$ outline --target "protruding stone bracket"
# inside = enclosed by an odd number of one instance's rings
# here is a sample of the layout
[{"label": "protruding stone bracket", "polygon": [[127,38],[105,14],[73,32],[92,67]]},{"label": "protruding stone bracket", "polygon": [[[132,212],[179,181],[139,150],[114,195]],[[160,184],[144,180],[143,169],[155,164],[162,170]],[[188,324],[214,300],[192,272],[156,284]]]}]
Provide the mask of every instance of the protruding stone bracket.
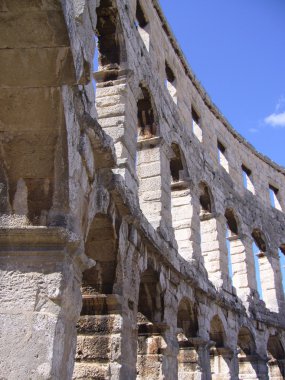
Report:
[{"label": "protruding stone bracket", "polygon": [[200,214],[200,221],[205,221],[213,219],[216,216],[215,213],[212,213],[202,210]]},{"label": "protruding stone bracket", "polygon": [[189,189],[190,185],[190,183],[186,180],[179,180],[181,181],[173,182],[171,184],[171,190],[173,191],[177,191],[182,190]]},{"label": "protruding stone bracket", "polygon": [[234,355],[234,352],[231,348],[227,347],[212,347],[210,350],[210,354],[214,356],[222,356],[224,358],[232,359]]},{"label": "protruding stone bracket", "polygon": [[169,331],[169,326],[165,323],[138,323],[138,331],[139,335],[160,335],[164,334],[168,329]]},{"label": "protruding stone bracket", "polygon": [[86,295],[84,293],[82,297],[83,301],[83,305],[81,315],[100,315],[121,314],[122,310],[122,297],[118,295],[113,294],[109,295],[96,294],[92,295]]},{"label": "protruding stone bracket", "polygon": [[154,137],[146,139],[141,139],[137,141],[137,148],[139,151],[145,149],[150,149],[155,147],[159,145],[164,141],[162,137],[159,136],[155,136],[157,137]]},{"label": "protruding stone bracket", "polygon": [[227,239],[229,242],[236,241],[240,239],[239,235],[233,235],[228,237],[227,238]]},{"label": "protruding stone bracket", "polygon": [[101,70],[93,73],[93,78],[95,79],[96,83],[103,83],[103,82],[115,80],[120,79],[125,79],[126,81],[132,78],[134,74],[133,70],[129,69],[125,69],[121,70],[117,69],[112,69],[110,70]]}]

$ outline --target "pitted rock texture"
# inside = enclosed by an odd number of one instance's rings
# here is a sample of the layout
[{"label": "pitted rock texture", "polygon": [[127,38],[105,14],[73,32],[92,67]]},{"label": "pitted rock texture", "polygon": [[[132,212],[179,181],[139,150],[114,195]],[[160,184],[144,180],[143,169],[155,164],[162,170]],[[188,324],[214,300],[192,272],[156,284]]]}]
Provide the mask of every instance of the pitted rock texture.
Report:
[{"label": "pitted rock texture", "polygon": [[[3,0],[0,5],[0,128],[0,306],[0,379],[57,380],[110,379],[170,380],[283,379],[285,375],[285,304],[279,255],[285,253],[285,170],[258,152],[234,130],[213,103],[189,67],[164,17],[157,0]],[[259,271],[262,294],[258,292],[257,267]]]}]

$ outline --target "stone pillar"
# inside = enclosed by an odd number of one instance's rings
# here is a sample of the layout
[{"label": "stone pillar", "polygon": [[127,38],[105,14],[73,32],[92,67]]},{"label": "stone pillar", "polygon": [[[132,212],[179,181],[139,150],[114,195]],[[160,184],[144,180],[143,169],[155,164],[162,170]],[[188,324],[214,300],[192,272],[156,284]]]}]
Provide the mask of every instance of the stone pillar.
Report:
[{"label": "stone pillar", "polygon": [[194,254],[193,249],[192,234],[192,230],[191,228],[193,211],[192,200],[190,189],[189,182],[185,181],[181,181],[177,182],[173,182],[171,185],[171,204],[172,222],[174,230],[175,237],[178,247],[178,252],[184,259],[189,260],[193,258]]},{"label": "stone pillar", "polygon": [[259,252],[258,256],[260,271],[261,284],[263,299],[265,303],[267,308],[274,312],[279,312],[284,309],[284,296],[282,284],[282,278],[281,274],[279,257],[277,252],[267,252],[269,253]]},{"label": "stone pillar", "polygon": [[200,373],[200,377],[196,377],[200,380],[206,380],[211,379],[211,366],[210,353],[209,349],[211,342],[207,342],[207,343],[199,345],[198,350],[199,361]]},{"label": "stone pillar", "polygon": [[83,295],[83,306],[80,319],[77,324],[77,330],[78,334],[77,343],[76,361],[73,378],[75,380],[90,378],[119,379],[129,377],[128,363],[125,362],[126,358],[123,355],[122,339],[123,333],[122,297],[115,295]]},{"label": "stone pillar", "polygon": [[228,272],[228,255],[226,243],[226,227],[222,216],[217,216],[212,213],[202,212],[200,216],[201,236],[201,248],[205,266],[207,270],[209,278],[217,287],[222,287],[231,292],[231,284]]},{"label": "stone pillar", "polygon": [[121,70],[113,70],[104,70],[94,73],[94,77],[96,81],[96,105],[98,116],[98,121],[106,133],[113,139],[117,158],[117,173],[122,175],[131,190],[136,194],[138,183],[136,172],[137,133],[137,122],[136,103],[130,87],[129,81],[134,73],[129,69]]},{"label": "stone pillar", "polygon": [[138,323],[138,336],[137,359],[137,380],[149,380],[147,379],[158,380],[163,378],[167,379],[168,378],[167,374],[163,376],[163,368],[164,354],[167,347],[165,340],[163,336],[167,325],[160,323]]},{"label": "stone pillar", "polygon": [[198,361],[198,353],[196,349],[189,343],[191,342],[186,342],[182,341],[184,342],[179,342],[178,365],[178,379],[181,380],[193,380],[197,379],[197,376],[200,371],[199,372]]},{"label": "stone pillar", "polygon": [[272,380],[283,380],[285,377],[285,359],[281,360],[278,360],[274,358],[270,358],[267,364],[268,365],[269,379]]},{"label": "stone pillar", "polygon": [[211,371],[212,376],[212,380],[231,380],[233,377],[234,372],[235,372],[232,364],[233,358],[233,353],[231,349],[225,347],[221,347],[217,348],[213,347],[210,351]]},{"label": "stone pillar", "polygon": [[164,142],[160,136],[148,139],[138,141],[137,171],[139,180],[139,192],[140,206],[145,216],[155,229],[159,228],[164,237],[167,241],[171,241],[173,239],[174,235],[172,227],[171,206],[170,180],[169,165],[170,149]]},{"label": "stone pillar", "polygon": [[179,345],[178,360],[178,380],[208,380],[211,375],[209,348],[213,342],[207,341],[200,337],[187,338],[183,333],[179,332],[177,337]]},{"label": "stone pillar", "polygon": [[239,370],[239,379],[242,380],[268,380],[268,373],[266,365],[266,362],[261,359],[258,355],[249,355],[241,354],[241,352],[238,356]]},{"label": "stone pillar", "polygon": [[244,237],[240,238],[237,234],[228,238],[230,246],[230,250],[232,266],[233,277],[232,278],[233,286],[236,288],[237,294],[240,298],[245,299],[249,296],[253,294],[257,294],[257,288],[255,271],[254,260],[252,252],[252,241],[249,237]]},{"label": "stone pillar", "polygon": [[75,257],[79,258],[79,255],[73,255],[77,249],[75,243],[68,243],[68,234],[64,229],[56,228],[26,228],[15,229],[0,229],[0,236],[1,303],[0,318],[1,327],[0,344],[1,377],[9,379],[71,379],[74,361],[76,342],[76,324],[81,308],[81,300],[80,285],[81,273],[77,266]]}]

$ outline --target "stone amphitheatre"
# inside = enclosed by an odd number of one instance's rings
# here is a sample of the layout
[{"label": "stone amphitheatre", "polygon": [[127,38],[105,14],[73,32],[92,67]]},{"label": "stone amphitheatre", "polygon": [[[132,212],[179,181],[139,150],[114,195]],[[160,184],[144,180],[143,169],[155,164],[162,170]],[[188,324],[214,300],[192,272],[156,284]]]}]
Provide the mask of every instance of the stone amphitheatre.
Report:
[{"label": "stone amphitheatre", "polygon": [[[102,380],[107,379],[134,380],[283,379],[285,375],[285,304],[279,255],[285,253],[285,170],[258,152],[234,130],[213,103],[189,67],[156,0],[0,0],[1,83],[0,102],[1,151],[0,172],[0,260],[1,266],[0,307],[0,380],[7,380]],[[262,292],[258,292],[257,269],[259,273]],[[98,71],[93,64],[97,53],[99,62]]]}]

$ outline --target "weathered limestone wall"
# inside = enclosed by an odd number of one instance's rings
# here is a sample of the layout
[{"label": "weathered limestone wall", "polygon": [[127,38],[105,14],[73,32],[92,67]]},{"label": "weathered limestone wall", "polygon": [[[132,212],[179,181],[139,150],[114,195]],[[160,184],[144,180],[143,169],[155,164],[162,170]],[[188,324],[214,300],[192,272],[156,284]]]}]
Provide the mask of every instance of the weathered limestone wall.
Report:
[{"label": "weathered limestone wall", "polygon": [[[1,378],[11,380],[19,378],[40,379],[258,379],[282,379],[285,375],[285,335],[284,302],[278,249],[285,251],[285,171],[257,152],[235,132],[215,107],[189,68],[155,0],[138,1],[134,0],[29,0],[22,2],[14,0],[0,4],[0,87],[1,148],[0,153],[0,278],[1,308],[0,352]],[[252,247],[253,241],[258,248],[263,300],[258,294]],[[271,207],[268,186],[276,188],[280,207]],[[246,171],[251,188],[245,189],[242,170]],[[99,58],[98,71],[93,74],[93,63]],[[232,279],[228,266],[230,246]]]}]

